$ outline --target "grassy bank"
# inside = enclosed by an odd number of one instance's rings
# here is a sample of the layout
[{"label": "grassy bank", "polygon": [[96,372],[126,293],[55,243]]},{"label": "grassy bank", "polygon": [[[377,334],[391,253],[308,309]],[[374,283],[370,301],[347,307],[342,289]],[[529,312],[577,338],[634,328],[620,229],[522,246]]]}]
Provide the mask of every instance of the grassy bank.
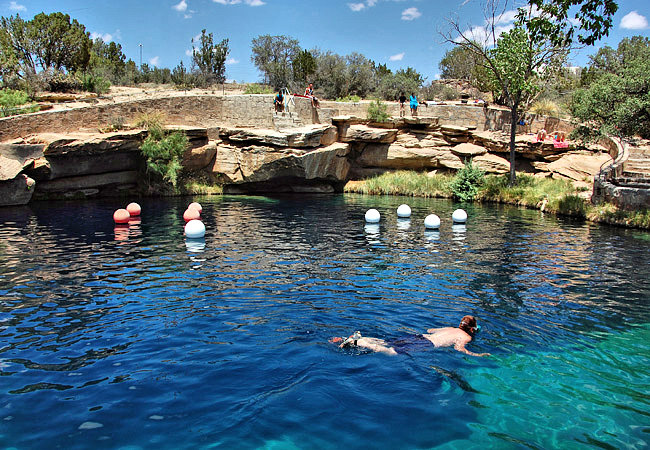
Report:
[{"label": "grassy bank", "polygon": [[[627,211],[619,209],[610,204],[600,205],[592,205],[589,200],[584,198],[584,191],[576,190],[570,181],[536,177],[520,174],[515,185],[510,188],[507,176],[487,175],[479,188],[474,201],[506,203],[589,220],[595,222],[613,224],[650,230],[650,210]],[[375,195],[399,195],[423,197],[453,198],[452,183],[454,176],[445,174],[429,176],[425,173],[410,171],[397,171],[360,181],[351,182],[346,185],[345,192]]]}]

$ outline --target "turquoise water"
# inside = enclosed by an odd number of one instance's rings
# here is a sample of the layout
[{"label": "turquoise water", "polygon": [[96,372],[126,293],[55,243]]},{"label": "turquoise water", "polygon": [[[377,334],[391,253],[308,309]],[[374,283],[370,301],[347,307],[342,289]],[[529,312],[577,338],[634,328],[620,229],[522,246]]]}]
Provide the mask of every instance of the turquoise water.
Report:
[{"label": "turquoise water", "polygon": [[[123,203],[114,201],[43,203],[0,211],[0,446],[18,448],[486,448],[646,448],[650,433],[650,280],[648,233],[583,223],[510,207],[470,206],[467,228],[452,227],[449,218],[457,206],[445,200],[349,196],[222,197],[142,200],[142,221],[127,228],[115,228],[110,215]],[[468,348],[493,355],[477,359],[446,348],[391,356],[335,348],[326,339],[360,330],[364,335],[392,338],[438,326],[456,325],[463,314],[476,314],[483,329]],[[207,234],[203,242],[184,241],[182,213],[192,199],[202,201]],[[422,220],[433,211],[444,220],[440,233],[423,231]],[[364,227],[363,215],[372,206],[384,216],[379,227]],[[412,221],[398,221],[393,211],[405,201],[414,209]]]}]

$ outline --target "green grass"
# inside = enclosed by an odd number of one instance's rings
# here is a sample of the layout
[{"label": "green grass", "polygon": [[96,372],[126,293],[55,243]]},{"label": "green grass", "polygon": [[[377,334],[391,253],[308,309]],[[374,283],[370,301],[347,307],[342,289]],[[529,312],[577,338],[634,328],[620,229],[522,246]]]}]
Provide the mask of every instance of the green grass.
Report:
[{"label": "green grass", "polygon": [[205,180],[191,179],[185,182],[182,187],[182,193],[190,195],[223,195],[223,190],[222,186],[208,183]]},{"label": "green grass", "polygon": [[357,103],[361,101],[361,97],[360,97],[356,95],[348,95],[348,96],[336,98],[335,102],[350,102]]},{"label": "green grass", "polygon": [[452,194],[450,184],[454,177],[450,175],[437,175],[430,177],[425,172],[405,171],[396,171],[387,173],[359,182],[352,182],[347,184],[345,188],[345,192],[375,195],[399,195],[423,197],[451,197]]},{"label": "green grass", "polygon": [[[515,186],[509,186],[507,175],[493,175],[485,176],[484,182],[478,191],[475,200],[481,202],[494,202],[511,204],[536,209],[540,209],[552,213],[586,219],[591,221],[644,229],[650,229],[650,210],[625,211],[610,204],[600,205],[592,205],[589,200],[578,195],[580,190],[573,187],[571,181],[536,177],[519,173]],[[349,182],[345,187],[345,192],[373,195],[393,195],[453,198],[452,186],[455,176],[444,174],[437,174],[431,177],[424,173],[409,171],[397,171],[384,174],[361,181]]]},{"label": "green grass", "polygon": [[253,83],[246,86],[244,93],[245,94],[272,94],[275,92],[274,91],[270,86],[257,84]]}]

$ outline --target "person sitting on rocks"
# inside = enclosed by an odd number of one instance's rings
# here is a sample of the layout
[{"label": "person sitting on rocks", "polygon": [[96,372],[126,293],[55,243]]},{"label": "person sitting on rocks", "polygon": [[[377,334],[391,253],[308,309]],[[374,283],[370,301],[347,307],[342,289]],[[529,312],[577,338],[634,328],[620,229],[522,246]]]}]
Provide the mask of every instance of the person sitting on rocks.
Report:
[{"label": "person sitting on rocks", "polygon": [[313,83],[309,83],[305,91],[305,96],[309,97],[310,98],[312,103],[312,107],[319,107],[319,102],[317,98],[314,95]]},{"label": "person sitting on rocks", "polygon": [[284,97],[281,90],[280,89],[274,99],[274,102],[275,112],[283,112],[284,110]]},{"label": "person sitting on rocks", "polygon": [[546,139],[547,135],[546,130],[544,129],[540,129],[537,133],[537,140],[538,142],[542,142]]},{"label": "person sitting on rocks", "polygon": [[453,346],[455,350],[473,356],[489,356],[489,353],[475,353],[468,350],[464,347],[471,342],[475,333],[480,329],[474,316],[467,315],[463,317],[457,328],[452,327],[434,328],[428,329],[425,334],[408,335],[396,339],[386,340],[370,337],[363,337],[359,331],[347,338],[336,337],[329,339],[330,343],[340,343],[339,347],[354,346],[391,355],[401,354],[419,350],[426,350],[432,345],[436,348]]}]

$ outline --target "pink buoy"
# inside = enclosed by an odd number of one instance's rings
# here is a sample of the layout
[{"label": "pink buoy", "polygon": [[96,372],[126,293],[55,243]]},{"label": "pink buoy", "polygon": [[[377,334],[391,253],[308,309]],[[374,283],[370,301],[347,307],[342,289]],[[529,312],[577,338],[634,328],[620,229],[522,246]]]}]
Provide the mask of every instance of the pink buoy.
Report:
[{"label": "pink buoy", "polygon": [[189,222],[191,220],[200,220],[200,212],[195,209],[189,208],[184,212],[183,217],[185,221],[185,222]]},{"label": "pink buoy", "polygon": [[135,216],[139,216],[141,212],[141,208],[139,204],[134,202],[131,202],[126,208],[126,209],[132,217]]},{"label": "pink buoy", "polygon": [[196,209],[200,214],[202,211],[202,206],[197,202],[192,202],[188,207],[188,209]]},{"label": "pink buoy", "polygon": [[129,222],[130,216],[129,212],[125,209],[119,209],[114,212],[113,216],[114,222],[120,224],[124,224]]}]

